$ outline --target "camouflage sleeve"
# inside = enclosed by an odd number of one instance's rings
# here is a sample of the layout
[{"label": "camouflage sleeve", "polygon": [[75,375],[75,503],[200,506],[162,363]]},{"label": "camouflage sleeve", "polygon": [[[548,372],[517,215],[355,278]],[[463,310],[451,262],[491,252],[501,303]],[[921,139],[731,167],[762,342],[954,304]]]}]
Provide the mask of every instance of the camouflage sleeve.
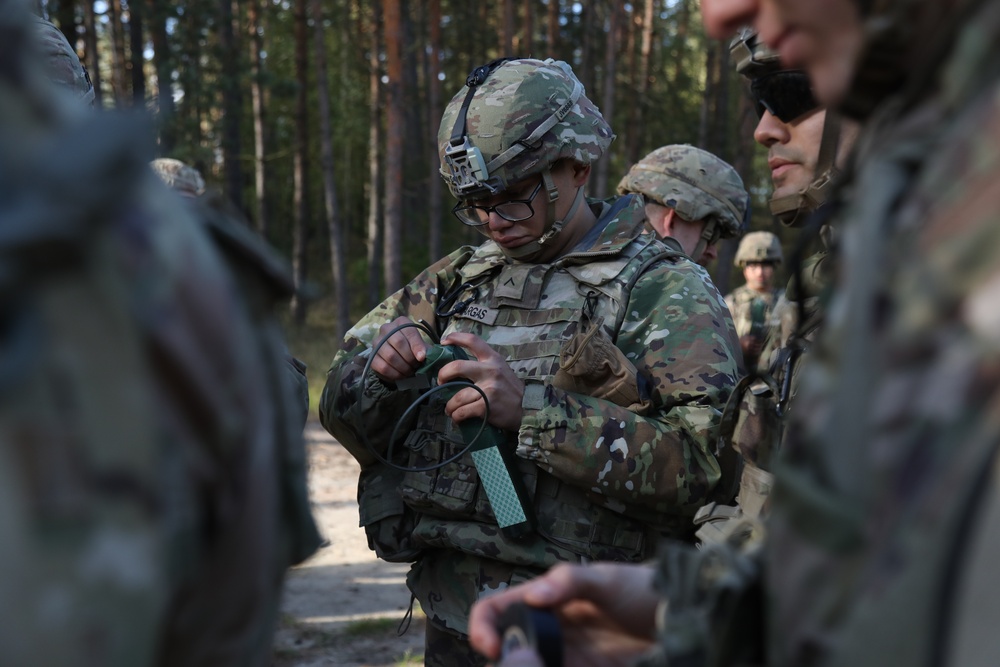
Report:
[{"label": "camouflage sleeve", "polygon": [[763,594],[765,565],[763,540],[766,536],[763,527],[755,521],[745,521],[722,542],[695,548],[688,544],[667,540],[662,546],[656,562],[655,587],[662,599],[657,615],[657,634],[655,648],[637,662],[636,667],[665,667],[669,665],[759,665],[765,663],[765,604]]},{"label": "camouflage sleeve", "polygon": [[377,337],[381,326],[399,317],[407,317],[415,322],[425,321],[436,331],[440,331],[435,311],[439,295],[448,289],[455,277],[457,269],[467,261],[474,249],[464,246],[428,268],[402,289],[391,296],[360,320],[347,334],[340,350],[332,362],[319,405],[321,423],[364,467],[376,461],[367,449],[366,442],[375,446],[379,442],[382,454],[401,413],[419,396],[416,392],[389,390],[373,372],[367,383],[362,381],[363,371],[370,354],[371,345]]},{"label": "camouflage sleeve", "polygon": [[674,508],[701,506],[720,477],[720,468],[712,452],[714,435],[725,401],[735,385],[738,368],[736,344],[728,325],[723,300],[702,270],[689,262],[675,265],[664,264],[646,273],[634,286],[616,345],[649,382],[654,408],[644,417],[614,403],[545,385],[538,404],[532,404],[531,391],[526,391],[525,411],[519,435],[518,454],[533,461],[564,481],[615,500],[638,504],[658,512]]}]

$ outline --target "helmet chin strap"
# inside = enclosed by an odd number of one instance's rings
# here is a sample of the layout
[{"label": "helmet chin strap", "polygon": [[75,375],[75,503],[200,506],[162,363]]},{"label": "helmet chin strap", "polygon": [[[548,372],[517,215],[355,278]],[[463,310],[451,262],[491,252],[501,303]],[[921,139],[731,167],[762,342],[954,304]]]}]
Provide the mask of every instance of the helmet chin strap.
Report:
[{"label": "helmet chin strap", "polygon": [[548,249],[548,245],[562,230],[567,221],[572,219],[579,207],[584,202],[584,186],[578,187],[574,200],[566,214],[562,219],[556,219],[555,206],[558,199],[558,192],[551,177],[551,171],[547,169],[541,174],[549,195],[548,218],[551,221],[540,238],[518,247],[509,249],[501,248],[503,253],[512,259],[531,263]]},{"label": "helmet chin strap", "polygon": [[814,180],[803,190],[794,194],[771,199],[769,203],[770,212],[781,224],[792,227],[804,222],[808,214],[820,207],[828,199],[831,189],[840,173],[835,164],[840,141],[841,118],[830,109],[826,117],[816,165]]},{"label": "helmet chin strap", "polygon": [[694,262],[698,263],[702,255],[707,247],[719,237],[716,233],[717,221],[713,218],[705,222],[703,229],[698,242],[693,251],[691,258]]}]

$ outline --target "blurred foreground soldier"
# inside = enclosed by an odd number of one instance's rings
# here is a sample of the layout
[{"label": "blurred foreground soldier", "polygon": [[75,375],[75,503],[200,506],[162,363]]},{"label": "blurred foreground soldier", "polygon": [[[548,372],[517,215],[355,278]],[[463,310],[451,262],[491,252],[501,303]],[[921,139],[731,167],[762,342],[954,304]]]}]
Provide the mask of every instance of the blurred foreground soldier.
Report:
[{"label": "blurred foreground soldier", "polygon": [[689,145],[668,145],[655,150],[637,162],[623,178],[617,189],[619,194],[635,193],[642,196],[649,224],[661,240],[673,239],[692,260],[705,267],[717,257],[717,242],[721,239],[738,237],[744,231],[750,215],[750,198],[739,175],[732,166],[709,152]]},{"label": "blurred foreground soldier", "polygon": [[[779,456],[766,544],[762,550],[740,551],[737,541],[701,550],[673,549],[661,561],[661,586],[669,604],[664,610],[659,664],[687,665],[988,666],[1000,664],[1000,577],[995,576],[1000,550],[1000,419],[1000,310],[1000,42],[1000,4],[986,0],[890,0],[876,4],[845,0],[701,0],[709,32],[717,37],[751,22],[791,63],[807,67],[818,98],[867,120],[843,196],[843,255],[837,258],[837,284],[815,350],[803,368],[787,444]],[[600,599],[605,587],[648,578],[648,570],[633,568],[581,585],[563,585],[549,577],[539,596],[551,601],[572,588],[577,599]],[[493,657],[499,649],[490,616],[518,593],[513,591],[474,610],[472,641]],[[580,581],[573,571],[560,577]],[[616,664],[599,658],[590,664]]]},{"label": "blurred foreground soldier", "polygon": [[89,74],[63,33],[52,23],[39,17],[32,17],[35,38],[39,44],[45,76],[63,91],[72,95],[85,105],[93,105],[95,98],[95,92]]},{"label": "blurred foreground soldier", "polygon": [[[157,158],[150,163],[153,172],[167,185],[181,196],[192,201],[191,209],[197,219],[205,225],[217,241],[229,265],[236,270],[236,274],[244,284],[244,295],[268,294],[263,303],[254,304],[258,318],[273,322],[273,299],[285,297],[270,293],[274,285],[279,285],[282,293],[294,288],[286,265],[266,244],[259,236],[249,230],[245,219],[227,197],[217,190],[206,190],[204,179],[198,170],[175,158]],[[309,411],[309,389],[305,363],[290,354],[282,341],[285,373],[291,380],[296,398],[296,423],[301,428],[305,427]],[[283,340],[282,334],[277,333],[277,337]]]},{"label": "blurred foreground soldier", "polygon": [[775,287],[776,268],[783,260],[779,238],[771,232],[757,231],[748,234],[741,240],[734,259],[734,264],[741,269],[746,283],[724,297],[732,316],[741,347],[744,363],[748,372],[755,370],[765,342],[770,333],[771,314],[785,291]]},{"label": "blurred foreground soldier", "polygon": [[[660,537],[691,538],[693,512],[709,500],[734,494],[732,461],[716,461],[712,434],[737,372],[736,350],[722,299],[702,268],[646,233],[642,201],[632,195],[602,202],[583,198],[591,167],[612,141],[612,131],[566,63],[525,59],[497,61],[476,69],[445,110],[438,133],[443,177],[458,201],[453,213],[488,238],[480,247],[462,247],[429,268],[354,326],[331,368],[321,405],[323,423],[363,464],[358,494],[362,521],[373,549],[387,561],[414,561],[407,583],[427,615],[426,665],[482,664],[465,640],[469,608],[476,599],[536,575],[556,563],[595,560],[639,561],[651,556]],[[510,462],[504,470],[525,486],[524,531],[516,534],[500,520],[508,510],[489,495],[497,471],[467,452],[461,424],[485,416]],[[438,384],[465,377],[470,382],[450,399],[435,393],[414,420],[422,363],[438,352],[416,329],[398,326],[424,320],[429,341],[458,346],[470,359],[452,361],[435,372]],[[407,436],[389,450],[394,427]]]},{"label": "blurred foreground soldier", "polygon": [[142,118],[89,113],[64,87],[54,91],[43,75],[48,53],[18,1],[0,0],[0,351],[0,646],[3,665],[268,665],[284,569],[313,552],[317,539],[304,492],[303,448],[291,392],[281,365],[280,332],[270,311],[288,288],[272,279],[267,292],[251,293],[219,251],[223,242],[209,234],[145,168],[152,130]]}]

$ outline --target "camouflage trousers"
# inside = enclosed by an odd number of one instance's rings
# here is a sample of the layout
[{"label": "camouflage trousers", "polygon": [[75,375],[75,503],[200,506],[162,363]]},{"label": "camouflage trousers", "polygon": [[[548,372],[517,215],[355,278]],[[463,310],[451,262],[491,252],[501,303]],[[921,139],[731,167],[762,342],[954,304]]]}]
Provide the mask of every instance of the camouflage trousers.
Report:
[{"label": "camouflage trousers", "polygon": [[425,667],[485,667],[487,663],[486,659],[472,649],[466,636],[439,626],[428,620],[426,624],[424,661]]}]

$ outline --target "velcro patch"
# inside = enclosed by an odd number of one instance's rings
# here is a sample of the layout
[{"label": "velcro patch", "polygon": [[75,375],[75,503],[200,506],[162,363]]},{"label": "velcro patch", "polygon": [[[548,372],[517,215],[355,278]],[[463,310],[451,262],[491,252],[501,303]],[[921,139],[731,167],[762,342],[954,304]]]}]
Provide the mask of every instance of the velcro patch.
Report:
[{"label": "velcro patch", "polygon": [[455,314],[453,317],[474,320],[490,326],[494,325],[499,315],[499,311],[473,302],[460,312]]}]

